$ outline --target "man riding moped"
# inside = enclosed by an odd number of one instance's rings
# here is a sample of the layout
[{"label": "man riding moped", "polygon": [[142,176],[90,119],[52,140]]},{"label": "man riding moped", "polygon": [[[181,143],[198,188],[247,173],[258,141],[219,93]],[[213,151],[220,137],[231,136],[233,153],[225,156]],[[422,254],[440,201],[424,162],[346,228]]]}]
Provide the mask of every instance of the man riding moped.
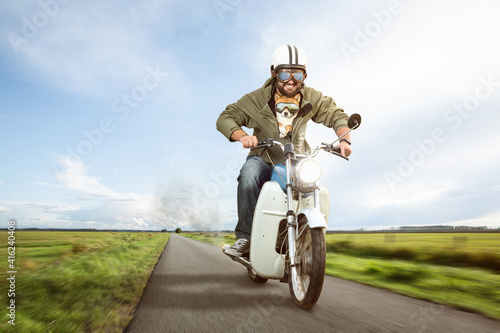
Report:
[{"label": "man riding moped", "polygon": [[[292,143],[297,154],[303,154],[310,149],[305,137],[306,127],[309,119],[333,129],[336,135],[341,138],[338,145],[341,155],[346,157],[352,154],[347,114],[338,106],[332,98],[324,95],[319,91],[305,85],[304,82],[307,76],[307,60],[305,52],[298,46],[289,44],[278,47],[273,54],[271,64],[271,77],[267,79],[263,86],[245,95],[238,101],[227,106],[217,119],[217,129],[232,142],[238,141],[246,148],[255,148],[261,140],[271,138],[283,144]],[[235,231],[237,240],[234,245],[225,249],[225,253],[238,257],[248,254],[250,247],[252,225],[256,203],[263,184],[270,179],[273,166],[284,162],[285,156],[282,147],[274,146],[264,149],[251,150],[239,173],[237,195],[238,221]],[[241,127],[253,129],[253,134],[246,133]],[[280,117],[287,110],[287,119]],[[287,125],[282,124],[288,120]]]}]

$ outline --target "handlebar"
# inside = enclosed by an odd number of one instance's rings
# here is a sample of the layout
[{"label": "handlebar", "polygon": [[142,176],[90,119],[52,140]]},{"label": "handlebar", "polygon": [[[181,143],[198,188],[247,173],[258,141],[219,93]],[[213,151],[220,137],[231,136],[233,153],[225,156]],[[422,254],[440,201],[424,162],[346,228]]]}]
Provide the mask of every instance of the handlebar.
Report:
[{"label": "handlebar", "polygon": [[[335,146],[332,144],[323,143],[314,149],[311,150],[315,151],[320,150],[320,149],[337,156],[342,158],[346,160],[350,160],[346,157],[341,155],[341,150],[339,147]],[[258,141],[258,145],[249,149],[253,150],[251,151],[258,149],[269,148],[275,145],[277,145],[283,147],[284,144],[278,141],[276,141],[272,138],[267,139]]]},{"label": "handlebar", "polygon": [[257,149],[268,148],[273,147],[271,146],[277,145],[281,146],[284,145],[280,142],[276,141],[272,138],[267,139],[258,141],[258,145],[249,149],[252,150],[252,151]]}]

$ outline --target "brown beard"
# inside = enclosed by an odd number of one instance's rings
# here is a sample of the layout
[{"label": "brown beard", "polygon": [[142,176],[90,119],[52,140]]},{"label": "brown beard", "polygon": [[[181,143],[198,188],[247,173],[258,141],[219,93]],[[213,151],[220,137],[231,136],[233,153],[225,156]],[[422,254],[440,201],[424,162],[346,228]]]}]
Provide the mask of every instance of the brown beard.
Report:
[{"label": "brown beard", "polygon": [[280,85],[279,83],[276,85],[280,95],[290,98],[294,97],[299,92],[302,87],[303,83],[298,84],[296,89],[295,90],[291,92],[287,92],[284,88],[284,85]]}]

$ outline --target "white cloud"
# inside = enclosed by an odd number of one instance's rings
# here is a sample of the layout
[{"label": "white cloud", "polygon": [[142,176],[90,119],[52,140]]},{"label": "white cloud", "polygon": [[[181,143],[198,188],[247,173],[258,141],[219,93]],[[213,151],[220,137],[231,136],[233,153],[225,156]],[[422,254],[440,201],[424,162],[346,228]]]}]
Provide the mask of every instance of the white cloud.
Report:
[{"label": "white cloud", "polygon": [[[87,199],[87,206],[71,213],[69,219],[92,227],[122,229],[159,229],[180,227],[186,229],[217,229],[218,213],[217,204],[209,198],[202,197],[196,202],[202,202],[203,206],[197,205],[194,200],[195,196],[194,187],[186,183],[179,182],[158,189],[156,193],[141,194],[133,193],[121,193],[102,184],[99,178],[89,175],[88,169],[81,161],[71,161],[61,157],[56,160],[62,167],[59,173],[59,179],[63,188],[71,190]],[[42,185],[54,185],[43,183],[38,183]]]},{"label": "white cloud", "polygon": [[0,214],[3,214],[12,212],[12,209],[4,206],[0,206]]},{"label": "white cloud", "polygon": [[455,186],[451,183],[423,184],[419,179],[407,181],[404,186],[399,187],[394,191],[387,191],[386,184],[377,183],[371,184],[366,184],[363,189],[362,193],[358,199],[357,203],[360,207],[364,207],[370,209],[385,208],[393,206],[416,207],[423,207],[431,203],[445,199],[449,193],[455,189]]},{"label": "white cloud", "polygon": [[148,227],[148,224],[141,218],[138,219],[138,218],[133,217],[132,219],[136,226],[141,227]]},{"label": "white cloud", "polygon": [[[8,39],[3,40],[7,49],[18,48],[18,59],[22,64],[22,72],[33,80],[63,90],[76,91],[80,93],[101,96],[116,96],[124,88],[140,83],[146,67],[161,65],[172,73],[176,72],[174,62],[167,48],[162,48],[157,42],[156,33],[164,32],[170,25],[164,23],[169,20],[168,9],[173,5],[154,1],[123,4],[117,1],[100,2],[94,1],[82,3],[74,1],[60,7],[56,14],[51,16],[49,22],[35,29],[33,33],[27,34],[26,22],[20,19],[16,22],[10,19],[9,32],[17,34],[24,42],[14,47]],[[19,7],[10,6],[10,12],[17,12],[19,16],[32,20],[33,14],[41,11],[39,7],[26,8],[20,4]]]},{"label": "white cloud", "polygon": [[448,221],[443,223],[444,225],[461,226],[486,226],[490,228],[500,228],[500,211],[494,211],[496,212],[489,213],[485,215],[476,217],[477,218],[465,219],[452,221]]},{"label": "white cloud", "polygon": [[[148,225],[143,221],[147,219],[154,209],[152,205],[154,196],[149,194],[141,195],[134,193],[121,193],[110,188],[102,184],[98,178],[88,174],[88,170],[82,162],[78,161],[71,161],[62,157],[56,160],[62,167],[59,173],[59,179],[63,187],[74,191],[86,197],[90,200],[97,203],[102,208],[94,208],[99,210],[110,219],[109,223],[113,223],[113,213],[117,220],[131,222],[135,225],[142,227]],[[108,223],[107,220],[102,222]]]},{"label": "white cloud", "polygon": [[33,184],[37,185],[48,186],[58,188],[62,188],[62,186],[57,184],[52,184],[44,182],[34,182]]},{"label": "white cloud", "polygon": [[56,161],[64,167],[62,168],[58,174],[59,179],[65,187],[78,192],[92,196],[101,197],[106,197],[112,199],[126,199],[123,195],[104,186],[100,183],[98,178],[88,175],[84,164],[80,161],[71,161],[67,158],[61,157]]},{"label": "white cloud", "polygon": [[4,201],[1,201],[0,204],[8,206],[9,207],[1,206],[5,209],[0,209],[0,213],[5,212],[17,220],[19,228],[28,228],[32,227],[47,228],[64,228],[71,227],[71,221],[66,220],[68,215],[82,208],[74,205],[58,204],[39,202]]}]

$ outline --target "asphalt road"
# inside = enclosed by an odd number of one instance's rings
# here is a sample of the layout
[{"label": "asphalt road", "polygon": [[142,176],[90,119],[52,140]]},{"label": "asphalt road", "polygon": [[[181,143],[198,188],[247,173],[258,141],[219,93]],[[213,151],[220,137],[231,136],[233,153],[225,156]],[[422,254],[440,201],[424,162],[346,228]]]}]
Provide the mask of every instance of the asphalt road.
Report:
[{"label": "asphalt road", "polygon": [[170,239],[153,273],[127,332],[335,332],[377,333],[382,332],[421,332],[500,333],[500,322],[470,313],[408,297],[371,287],[327,276],[325,280],[322,295],[314,308],[306,310],[297,307],[291,300],[287,284],[271,280],[264,284],[257,284],[249,279],[245,268],[222,253],[220,248],[172,234]]}]

